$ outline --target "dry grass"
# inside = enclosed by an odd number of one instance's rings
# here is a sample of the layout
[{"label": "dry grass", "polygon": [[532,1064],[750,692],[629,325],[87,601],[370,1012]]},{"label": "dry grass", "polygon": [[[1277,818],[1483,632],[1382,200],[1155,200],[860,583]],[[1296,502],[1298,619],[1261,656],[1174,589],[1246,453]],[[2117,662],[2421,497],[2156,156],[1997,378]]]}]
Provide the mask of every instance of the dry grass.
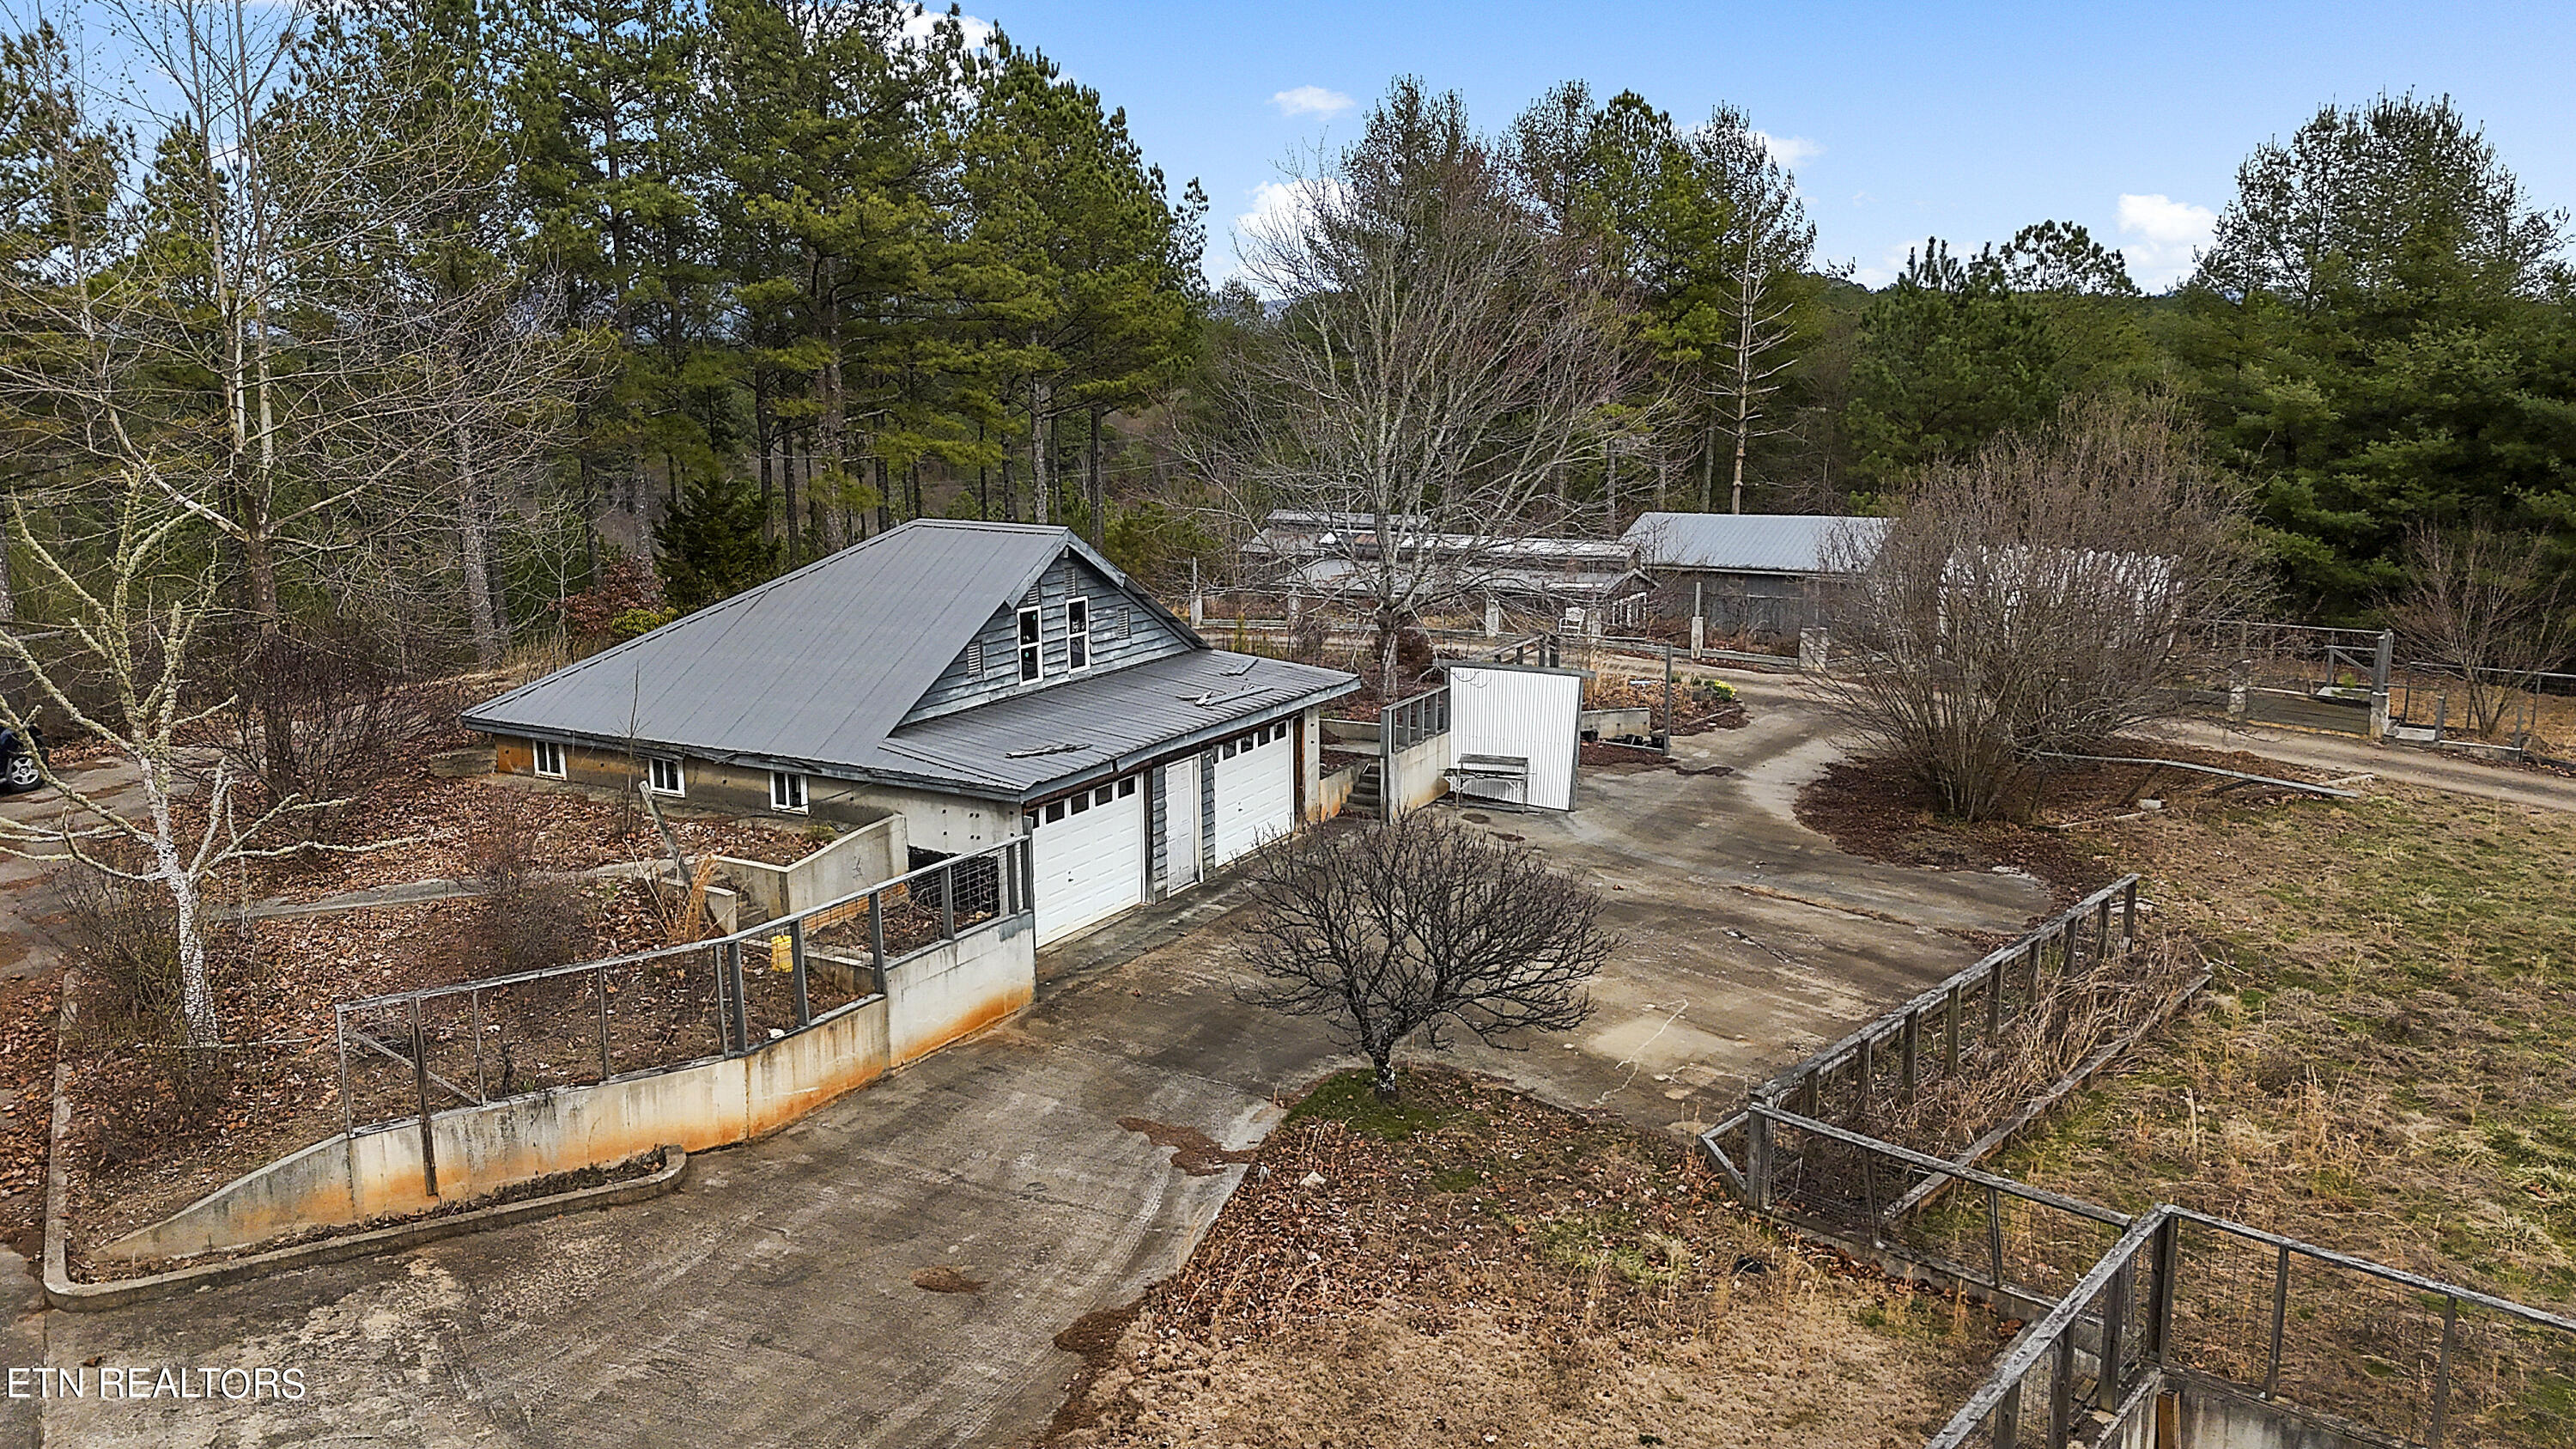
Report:
[{"label": "dry grass", "polygon": [[2001,1341],[1994,1319],[1959,1302],[1918,1295],[1830,1256],[1805,1254],[1741,1213],[1673,1144],[1609,1121],[1547,1108],[1483,1080],[1415,1072],[1402,1113],[1376,1108],[1352,1076],[1330,1081],[1271,1138],[1190,1263],[1126,1313],[1094,1316],[1059,1340],[1090,1360],[1050,1438],[1062,1445],[1915,1445],[1944,1419]]},{"label": "dry grass", "polygon": [[[2248,808],[2203,800],[2101,835],[2111,857],[2148,875],[2167,922],[2197,936],[2223,964],[2204,1003],[2140,1059],[2001,1159],[2005,1172],[2124,1209],[2166,1199],[2378,1261],[2565,1312],[2576,1307],[2576,903],[2576,818],[2396,787],[2357,804]],[[2300,1294],[2314,1314],[2291,1333],[2293,1367],[2309,1388],[2402,1429],[2438,1340],[2439,1309],[2397,1302],[2358,1280],[2313,1282]],[[2576,1409],[2576,1390],[2565,1377],[2522,1379],[2500,1370],[2474,1400],[2497,1443]],[[2211,1272],[2250,1295],[2268,1295],[2270,1264]],[[2576,1346],[2558,1345],[2550,1373],[2565,1376]]]}]

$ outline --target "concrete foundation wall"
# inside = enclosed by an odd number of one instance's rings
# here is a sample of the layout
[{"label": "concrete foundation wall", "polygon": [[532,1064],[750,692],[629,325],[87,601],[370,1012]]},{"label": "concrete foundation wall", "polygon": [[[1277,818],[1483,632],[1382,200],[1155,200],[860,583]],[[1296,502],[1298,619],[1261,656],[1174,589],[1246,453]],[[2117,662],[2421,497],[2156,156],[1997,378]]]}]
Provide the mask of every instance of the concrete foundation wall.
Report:
[{"label": "concrete foundation wall", "polygon": [[726,877],[739,888],[750,911],[745,922],[771,919],[817,907],[909,871],[909,821],[897,813],[852,831],[791,865],[781,866],[724,856],[717,857]]},{"label": "concrete foundation wall", "polygon": [[[2169,1376],[2158,1394],[2145,1400],[2105,1440],[2121,1449],[2250,1449],[2380,1449],[2380,1441],[2347,1434],[2304,1417],[2285,1405],[2264,1402],[2249,1392],[2238,1392],[2194,1374]],[[2171,1437],[2165,1437],[2164,1426],[2170,1423]]]},{"label": "concrete foundation wall", "polygon": [[[768,771],[691,757],[682,757],[684,795],[660,798],[668,808],[745,816],[765,816],[788,828],[807,822],[839,832],[875,823],[895,811],[873,798],[873,787],[817,775],[806,776],[808,809],[802,813],[771,810]],[[564,783],[630,797],[644,774],[643,756],[588,747],[566,746]],[[534,777],[531,742],[521,737],[495,736],[495,772]]]},{"label": "concrete foundation wall", "polygon": [[1448,793],[1447,773],[1453,762],[1452,749],[1453,733],[1443,731],[1394,754],[1389,780],[1382,782],[1382,797],[1394,802],[1399,813],[1426,805]]},{"label": "concrete foundation wall", "polygon": [[256,1170],[174,1215],[100,1249],[100,1259],[124,1261],[185,1257],[246,1247],[311,1227],[349,1225],[474,1199],[535,1178],[624,1161],[668,1142],[694,1153],[764,1135],[918,1057],[1004,1018],[1033,1000],[1035,935],[1029,917],[1021,914],[891,964],[887,995],[852,1004],[806,1028],[735,1057],[706,1060],[647,1074],[434,1114],[432,1121],[439,1198],[425,1195],[417,1125],[332,1138]]},{"label": "concrete foundation wall", "polygon": [[1345,809],[1360,777],[1366,767],[1365,763],[1352,763],[1321,775],[1318,782],[1313,819],[1319,821],[1336,819]]}]

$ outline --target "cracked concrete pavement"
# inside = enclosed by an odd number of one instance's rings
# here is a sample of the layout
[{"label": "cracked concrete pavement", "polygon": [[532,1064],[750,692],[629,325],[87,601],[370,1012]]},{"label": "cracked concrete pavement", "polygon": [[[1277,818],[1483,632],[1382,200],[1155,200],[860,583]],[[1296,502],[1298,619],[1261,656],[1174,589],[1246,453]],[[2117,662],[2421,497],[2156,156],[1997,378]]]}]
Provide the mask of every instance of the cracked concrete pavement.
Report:
[{"label": "cracked concrete pavement", "polygon": [[[22,1365],[302,1366],[309,1391],[302,1402],[0,1400],[0,1442],[133,1446],[397,1443],[435,1445],[959,1445],[1021,1442],[1044,1427],[1076,1362],[1050,1341],[1084,1311],[1125,1302],[1184,1258],[1243,1170],[1189,1176],[1121,1117],[1199,1130],[1229,1147],[1252,1144],[1276,1122],[1283,1101],[1338,1061],[1318,1026],[1242,1007],[1225,945],[1238,890],[1222,883],[1048,952],[1036,1005],[1012,1021],[918,1063],[766,1140],[699,1158],[685,1191],[641,1205],[531,1224],[104,1314],[19,1314],[1,1351]],[[1787,802],[1835,752],[1795,693],[1756,684],[1752,727],[1682,742],[1685,763],[1730,763],[1731,776],[1587,772],[1572,816],[1477,812],[1612,888],[1610,918],[1630,944],[1594,989],[1601,1010],[1581,1031],[1509,1052],[1470,1046],[1458,1058],[1564,1103],[1607,1106],[1652,1127],[1685,1127],[1729,1108],[1739,1088],[1972,959],[1967,934],[2012,931],[2046,905],[2043,888],[2022,877],[1896,869],[1856,861],[1794,823]],[[975,1292],[925,1292],[912,1275],[944,1266],[984,1286]]]}]

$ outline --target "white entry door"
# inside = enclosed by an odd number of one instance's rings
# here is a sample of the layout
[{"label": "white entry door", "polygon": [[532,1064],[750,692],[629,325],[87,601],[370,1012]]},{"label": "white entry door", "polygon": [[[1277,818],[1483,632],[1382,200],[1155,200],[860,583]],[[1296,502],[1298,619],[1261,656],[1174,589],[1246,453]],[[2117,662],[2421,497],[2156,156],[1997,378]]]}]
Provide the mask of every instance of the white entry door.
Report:
[{"label": "white entry door", "polygon": [[1143,902],[1144,795],[1137,776],[1131,776],[1030,811],[1037,941],[1042,946]]},{"label": "white entry door", "polygon": [[1165,822],[1166,888],[1174,891],[1196,884],[1200,878],[1200,846],[1202,819],[1202,796],[1199,758],[1192,756],[1165,766]]},{"label": "white entry door", "polygon": [[1221,865],[1291,831],[1295,823],[1295,763],[1291,726],[1283,720],[1224,742],[1214,750],[1214,859]]}]

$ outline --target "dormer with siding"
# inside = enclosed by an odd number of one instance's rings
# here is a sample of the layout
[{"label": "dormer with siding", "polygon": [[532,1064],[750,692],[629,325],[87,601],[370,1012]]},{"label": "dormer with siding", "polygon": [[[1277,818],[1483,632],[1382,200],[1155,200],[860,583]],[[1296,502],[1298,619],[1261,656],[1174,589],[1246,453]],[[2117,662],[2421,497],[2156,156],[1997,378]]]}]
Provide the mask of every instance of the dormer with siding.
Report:
[{"label": "dormer with siding", "polygon": [[[1121,577],[1113,577],[1069,546],[1024,593],[997,609],[967,645],[905,714],[905,726],[1031,691],[1187,652],[1193,645],[1179,624]],[[1023,644],[1024,632],[1033,622],[1037,638],[1033,667]],[[1074,663],[1078,637],[1084,663]]]}]

